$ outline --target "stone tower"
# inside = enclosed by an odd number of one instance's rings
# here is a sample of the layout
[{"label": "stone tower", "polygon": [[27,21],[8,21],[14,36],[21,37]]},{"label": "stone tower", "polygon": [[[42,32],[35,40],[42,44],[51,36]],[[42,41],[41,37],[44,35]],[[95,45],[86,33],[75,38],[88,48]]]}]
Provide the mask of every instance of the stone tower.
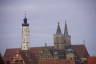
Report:
[{"label": "stone tower", "polygon": [[64,40],[63,37],[64,39],[64,35],[62,34],[59,22],[58,23],[56,34],[54,34],[54,41],[55,49],[59,49],[60,50],[64,49],[64,42],[63,44]]},{"label": "stone tower", "polygon": [[64,34],[62,34],[59,22],[58,23],[56,34],[54,34],[54,43],[55,49],[61,50],[65,50],[63,49],[67,48],[71,46],[71,39],[69,38],[71,38],[69,34],[68,35],[68,30],[67,25],[65,20],[65,25]]},{"label": "stone tower", "polygon": [[64,34],[64,38],[65,48],[69,48],[71,45],[71,37],[68,33],[68,30],[66,20],[65,21],[65,25]]},{"label": "stone tower", "polygon": [[23,18],[24,23],[22,25],[22,41],[21,50],[28,50],[29,48],[29,23],[28,25],[26,15],[24,19]]}]

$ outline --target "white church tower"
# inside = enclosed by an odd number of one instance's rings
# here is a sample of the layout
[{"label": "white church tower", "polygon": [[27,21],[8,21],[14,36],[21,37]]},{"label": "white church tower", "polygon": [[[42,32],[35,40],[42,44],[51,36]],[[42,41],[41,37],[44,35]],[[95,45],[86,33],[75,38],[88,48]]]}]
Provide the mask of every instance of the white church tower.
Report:
[{"label": "white church tower", "polygon": [[24,23],[22,25],[22,39],[21,50],[25,50],[25,51],[29,49],[29,23],[28,25],[26,15],[24,19],[23,18]]}]

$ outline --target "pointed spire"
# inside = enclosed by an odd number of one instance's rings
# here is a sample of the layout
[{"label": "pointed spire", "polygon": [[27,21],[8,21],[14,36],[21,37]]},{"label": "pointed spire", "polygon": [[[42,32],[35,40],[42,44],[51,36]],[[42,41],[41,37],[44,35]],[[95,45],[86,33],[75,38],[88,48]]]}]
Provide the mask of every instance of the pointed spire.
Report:
[{"label": "pointed spire", "polygon": [[64,32],[64,36],[68,36],[68,30],[66,20],[65,21],[65,27]]},{"label": "pointed spire", "polygon": [[25,22],[21,25],[24,26],[29,26],[29,24],[27,22],[26,11],[25,12],[24,16],[25,16],[23,20]]},{"label": "pointed spire", "polygon": [[56,34],[61,34],[61,31],[60,26],[58,21],[57,31]]},{"label": "pointed spire", "polygon": [[23,22],[24,20],[24,24],[27,24],[26,12],[26,10],[24,15],[25,15]]}]

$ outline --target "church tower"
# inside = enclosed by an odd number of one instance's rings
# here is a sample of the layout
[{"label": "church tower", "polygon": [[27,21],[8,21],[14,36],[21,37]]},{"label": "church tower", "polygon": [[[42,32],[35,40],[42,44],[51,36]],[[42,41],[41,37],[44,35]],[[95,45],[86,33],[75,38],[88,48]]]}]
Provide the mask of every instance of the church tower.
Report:
[{"label": "church tower", "polygon": [[67,24],[65,19],[65,25],[64,34],[64,38],[65,48],[69,48],[71,45],[71,37],[68,33],[68,29]]},{"label": "church tower", "polygon": [[56,34],[54,34],[54,41],[55,49],[61,50],[64,49],[64,42],[63,44],[64,41],[63,37],[64,37],[61,31],[60,25],[58,21],[58,24]]},{"label": "church tower", "polygon": [[68,33],[68,30],[66,21],[65,20],[65,25],[64,34],[62,34],[59,22],[58,24],[56,34],[54,34],[54,43],[55,49],[59,50],[63,50],[70,47],[71,45],[71,37]]},{"label": "church tower", "polygon": [[21,50],[23,50],[27,51],[29,48],[29,23],[28,25],[26,15],[24,19],[23,18],[24,23],[22,25],[22,41]]}]

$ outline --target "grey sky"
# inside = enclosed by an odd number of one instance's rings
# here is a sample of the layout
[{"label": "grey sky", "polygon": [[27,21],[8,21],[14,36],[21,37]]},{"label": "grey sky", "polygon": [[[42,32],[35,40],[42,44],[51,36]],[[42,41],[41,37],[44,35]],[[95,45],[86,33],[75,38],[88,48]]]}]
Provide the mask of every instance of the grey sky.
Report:
[{"label": "grey sky", "polygon": [[62,32],[64,32],[64,27],[65,19],[66,19],[68,26],[68,30],[72,40],[72,44],[84,44],[83,40],[87,41],[85,43],[85,44],[91,56],[96,56],[96,33],[96,24],[96,0],[0,0],[0,52],[4,52],[6,48],[14,48],[21,47],[21,32],[22,24],[24,16],[24,12],[26,9],[27,13],[28,22],[30,25],[30,47],[39,46],[44,46],[44,43],[47,43],[49,45],[53,45],[53,35],[56,31],[57,26],[57,22],[59,21],[61,26]]}]

